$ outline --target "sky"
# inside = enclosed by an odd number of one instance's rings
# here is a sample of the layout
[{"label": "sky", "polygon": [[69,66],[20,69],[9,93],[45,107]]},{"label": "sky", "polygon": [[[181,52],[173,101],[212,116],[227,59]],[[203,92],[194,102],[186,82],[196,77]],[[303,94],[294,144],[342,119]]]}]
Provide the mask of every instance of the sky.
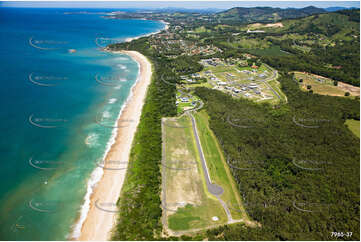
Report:
[{"label": "sky", "polygon": [[228,9],[234,7],[258,7],[262,6],[286,8],[300,8],[309,6],[313,6],[321,8],[334,7],[353,7],[360,8],[360,1],[173,1],[169,0],[165,1],[151,1],[146,1],[0,1],[0,7],[38,7],[77,8],[141,8],[145,9],[164,8],[172,7],[177,8],[204,9],[209,8]]}]

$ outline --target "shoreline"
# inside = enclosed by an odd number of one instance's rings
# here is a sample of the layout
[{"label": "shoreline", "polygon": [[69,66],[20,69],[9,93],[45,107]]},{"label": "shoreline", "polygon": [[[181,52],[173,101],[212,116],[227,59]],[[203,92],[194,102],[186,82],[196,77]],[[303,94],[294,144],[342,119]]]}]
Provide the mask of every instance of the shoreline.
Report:
[{"label": "shoreline", "polygon": [[[88,211],[85,218],[80,217],[76,223],[72,232],[71,240],[109,240],[110,238],[112,229],[116,223],[117,211],[107,211],[107,209],[114,210],[122,188],[127,169],[113,170],[99,168],[102,172],[101,178],[87,185],[88,189],[90,186],[90,201],[88,204],[85,196],[85,202],[82,206],[88,207]],[[142,109],[146,95],[147,89],[151,81],[152,71],[151,64],[145,56],[138,52],[134,51],[115,51],[111,52],[125,54],[129,56],[138,63],[139,67],[138,79],[133,86],[127,100],[121,109],[117,122],[119,126],[124,125],[122,120],[134,120],[126,127],[122,128],[118,128],[112,144],[105,156],[105,161],[126,161],[126,169],[128,165],[128,161],[134,137],[140,118]],[[100,210],[98,204],[104,204],[109,207]],[[91,173],[91,179],[98,168]],[[80,233],[78,236],[76,232]]]},{"label": "shoreline", "polygon": [[143,37],[147,37],[152,35],[157,34],[165,30],[168,30],[170,24],[169,23],[162,20],[156,20],[158,21],[164,24],[165,24],[164,28],[151,33],[146,34],[135,37],[132,37],[126,38],[124,42],[132,42],[130,41],[135,40]]}]

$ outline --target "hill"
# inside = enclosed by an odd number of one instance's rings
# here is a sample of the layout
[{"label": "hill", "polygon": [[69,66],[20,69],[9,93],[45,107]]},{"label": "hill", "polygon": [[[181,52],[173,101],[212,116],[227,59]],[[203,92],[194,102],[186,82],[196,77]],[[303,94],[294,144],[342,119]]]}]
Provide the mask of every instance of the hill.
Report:
[{"label": "hill", "polygon": [[292,8],[282,9],[280,8],[262,7],[249,8],[237,7],[215,14],[214,16],[218,21],[227,22],[240,22],[244,23],[257,22],[272,22],[279,21],[283,19],[295,18],[299,18],[309,16],[313,14],[322,13],[326,12],[326,10],[318,8],[312,6],[299,9]]}]

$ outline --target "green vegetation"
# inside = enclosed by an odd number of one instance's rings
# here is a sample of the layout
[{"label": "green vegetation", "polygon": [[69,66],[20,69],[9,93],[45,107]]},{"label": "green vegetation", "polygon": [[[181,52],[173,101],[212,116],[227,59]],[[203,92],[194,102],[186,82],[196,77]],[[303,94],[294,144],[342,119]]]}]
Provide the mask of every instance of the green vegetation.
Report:
[{"label": "green vegetation", "polygon": [[[302,90],[311,89],[315,93],[323,95],[340,96],[346,96],[345,94],[346,92],[339,87],[334,85],[334,81],[330,79],[316,76],[311,74],[297,73],[297,72],[293,75],[295,76],[295,80],[299,80],[302,79],[301,88]],[[348,97],[351,94],[349,93]]]},{"label": "green vegetation", "polygon": [[158,57],[149,46],[147,38],[141,38],[130,43],[116,44],[108,47],[113,50],[126,49],[139,51],[146,56],[152,61],[154,70],[152,80],[148,90],[140,121],[135,136],[130,158],[133,164],[125,179],[120,199],[118,203],[120,207],[118,223],[113,234],[113,240],[151,240],[155,237],[159,237],[162,227],[160,218],[162,213],[160,205],[160,195],[161,175],[160,171],[161,151],[161,117],[175,115],[177,111],[175,103],[176,95],[176,87],[166,83],[163,79],[166,74],[168,83],[175,82],[180,79],[172,73],[172,69],[177,70],[179,74],[198,71],[201,67],[195,60],[184,57],[179,57],[171,62]]},{"label": "green vegetation", "polygon": [[208,126],[208,115],[203,111],[199,113],[194,114],[199,132],[200,139],[212,182],[213,182],[220,186],[224,189],[224,193],[222,194],[221,199],[226,202],[227,206],[232,207],[230,210],[233,219],[239,219],[243,218],[248,219],[242,204],[232,176],[230,172],[216,139],[214,135]]},{"label": "green vegetation", "polygon": [[[312,87],[306,92],[301,90],[298,83],[288,73],[292,71],[306,72],[359,86],[359,58],[360,54],[359,9],[320,14],[321,10],[311,7],[305,9],[237,8],[217,14],[159,12],[155,13],[122,13],[111,17],[128,18],[144,18],[171,22],[169,31],[150,37],[144,37],[128,43],[116,44],[108,47],[113,50],[136,50],[147,56],[153,63],[153,76],[131,152],[132,165],[124,183],[119,204],[120,209],[118,223],[113,236],[114,240],[157,240],[161,239],[182,240],[332,240],[331,231],[353,231],[352,237],[341,239],[360,240],[359,205],[360,200],[359,173],[360,141],[348,128],[355,132],[359,125],[359,99],[317,95],[317,85],[304,78],[301,84]],[[177,84],[196,88],[195,93],[205,104],[205,111],[195,116],[202,130],[201,139],[207,156],[210,160],[211,174],[217,182],[233,184],[232,191],[223,194],[244,207],[249,218],[260,223],[260,227],[249,227],[244,224],[227,225],[195,233],[193,237],[161,237],[162,228],[160,191],[161,187],[161,118],[175,116],[180,111],[176,104]],[[270,81],[269,85],[281,95],[282,103],[256,102],[242,98],[236,99],[227,94],[210,89],[211,83],[185,84],[180,76],[202,73],[201,59],[218,58],[225,62],[234,63],[234,71],[246,69],[254,62],[262,71],[265,63],[278,70],[281,87],[277,81]],[[219,201],[207,199],[208,203],[202,208],[193,204],[182,207],[169,217],[169,226],[177,230],[207,226],[209,211]],[[266,22],[282,21],[283,27],[262,28],[265,32],[247,32],[248,23],[255,21]],[[224,162],[228,164],[233,180],[229,175],[227,167]],[[207,114],[211,131],[207,130]],[[239,192],[242,201],[238,201],[238,195],[234,188]],[[214,208],[218,213],[224,210]],[[212,137],[212,133],[216,136],[217,142]]]},{"label": "green vegetation", "polygon": [[248,52],[255,55],[260,56],[276,56],[281,57],[293,55],[291,53],[283,51],[282,50],[279,46],[275,45],[272,45],[272,47],[265,49],[250,49],[246,52]]},{"label": "green vegetation", "polygon": [[[206,65],[202,71],[197,74],[207,79],[208,86],[204,85],[206,87],[215,88],[223,91],[237,98],[244,97],[257,101],[268,102],[276,104],[280,101],[275,93],[269,87],[273,88],[280,96],[282,101],[286,100],[285,96],[279,88],[279,85],[276,79],[277,77],[276,71],[268,66],[258,62],[256,60],[250,59],[246,62],[248,66],[241,66],[240,64],[241,60],[234,60],[235,63],[229,64],[223,61],[218,61],[217,66],[210,65]],[[192,83],[186,86],[189,87],[195,87]],[[252,65],[256,65],[257,69],[252,69]]]},{"label": "green vegetation", "polygon": [[[334,13],[328,13],[315,15],[301,19],[283,21],[285,28],[276,29],[274,33],[270,34],[269,40],[275,45],[279,45],[283,50],[291,53],[294,55],[282,58],[269,56],[261,53],[253,53],[263,57],[263,61],[278,69],[280,68],[286,71],[305,71],[331,78],[338,81],[342,81],[354,85],[359,86],[359,78],[360,74],[359,65],[359,61],[360,51],[359,47],[360,23],[349,16],[338,12]],[[359,14],[359,10],[352,10],[350,11]],[[297,39],[290,34],[297,33]]]},{"label": "green vegetation", "polygon": [[308,7],[300,9],[285,9],[265,7],[245,8],[240,7],[236,7],[217,14],[216,13],[215,18],[219,21],[230,23],[239,24],[240,22],[244,23],[257,22],[274,22],[278,21],[282,19],[291,18],[298,18],[307,16],[312,14],[325,12],[325,10],[313,7]]},{"label": "green vegetation", "polygon": [[[213,197],[208,193],[206,187],[199,157],[196,148],[191,121],[189,117],[185,115],[177,120],[169,120],[163,121],[164,139],[164,145],[165,149],[163,158],[166,166],[162,167],[162,181],[166,181],[163,190],[166,199],[162,202],[166,205],[166,209],[163,209],[163,214],[168,220],[168,228],[174,231],[205,228],[211,226],[225,224],[227,221],[227,217],[221,204]],[[211,220],[215,215],[219,219],[216,221]],[[181,169],[169,169],[169,167],[174,168],[183,168]]]},{"label": "green vegetation", "polygon": [[[230,226],[208,231],[207,235],[209,240],[300,240],[306,238],[312,240],[332,240],[330,231],[337,230],[354,231],[352,239],[359,240],[359,182],[359,158],[359,140],[351,134],[343,124],[346,119],[355,118],[359,119],[359,101],[337,97],[314,95],[300,91],[297,83],[293,81],[291,76],[281,77],[282,90],[288,96],[288,103],[280,105],[275,109],[267,104],[256,104],[244,99],[236,100],[218,91],[204,88],[196,88],[196,94],[204,101],[210,120],[210,125],[230,162],[235,168],[230,168],[236,180],[249,216],[263,225],[261,229],[247,229],[241,225]],[[296,116],[296,121],[302,122],[306,127],[299,126],[293,121]],[[301,212],[300,206],[304,209],[313,210],[313,213]],[[306,128],[317,123],[319,128]],[[229,121],[233,119],[233,126]]]},{"label": "green vegetation", "polygon": [[[196,206],[188,205],[183,208],[179,208],[175,214],[169,216],[168,225],[169,223],[169,228],[175,231],[181,231],[193,229],[203,229],[213,225],[219,225],[226,224],[227,220],[226,214],[225,214],[223,209],[220,205],[218,201],[208,198],[203,198],[204,200],[200,206]],[[215,216],[221,220],[216,221],[212,221],[212,217]]]},{"label": "green vegetation", "polygon": [[352,132],[353,133],[359,138],[360,138],[360,120],[348,119],[347,119],[345,123],[346,125]]}]

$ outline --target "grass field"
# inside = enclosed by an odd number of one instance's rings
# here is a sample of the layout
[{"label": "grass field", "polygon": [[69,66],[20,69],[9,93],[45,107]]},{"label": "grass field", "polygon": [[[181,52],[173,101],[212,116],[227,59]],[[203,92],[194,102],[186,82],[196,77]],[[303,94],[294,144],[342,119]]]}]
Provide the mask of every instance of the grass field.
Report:
[{"label": "grass field", "polygon": [[312,74],[308,74],[297,72],[295,72],[295,77],[298,82],[301,78],[303,81],[300,85],[302,90],[307,91],[307,85],[311,85],[313,92],[319,94],[323,95],[338,96],[343,96],[345,95],[345,91],[334,85],[332,80],[328,78],[320,77]]},{"label": "grass field", "polygon": [[[205,184],[200,162],[195,143],[190,118],[186,115],[178,120],[172,121],[169,119],[163,123],[165,150],[163,154],[162,170],[163,190],[163,199],[165,194],[165,201],[162,203],[166,205],[166,209],[163,208],[168,224],[169,229],[176,231],[204,228],[208,226],[225,224],[227,221],[227,217],[223,208],[219,202],[208,194],[205,189]],[[217,217],[219,221],[213,221],[212,217]]]},{"label": "grass field", "polygon": [[219,145],[214,135],[210,129],[208,125],[208,114],[204,111],[194,114],[199,132],[200,139],[209,171],[212,182],[213,182],[220,186],[224,189],[224,193],[222,194],[221,199],[226,203],[230,210],[233,219],[239,219],[243,218],[248,219],[245,211],[242,205],[241,199],[239,195],[238,190],[229,169]]},{"label": "grass field", "polygon": [[345,123],[346,126],[359,138],[360,138],[360,122],[359,120],[347,119]]}]

